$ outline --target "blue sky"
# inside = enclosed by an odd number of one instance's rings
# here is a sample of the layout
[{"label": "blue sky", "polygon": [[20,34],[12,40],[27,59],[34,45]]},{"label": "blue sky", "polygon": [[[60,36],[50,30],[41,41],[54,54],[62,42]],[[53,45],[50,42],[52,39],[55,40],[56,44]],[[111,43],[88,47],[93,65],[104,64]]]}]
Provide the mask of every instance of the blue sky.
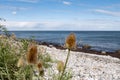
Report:
[{"label": "blue sky", "polygon": [[110,30],[120,31],[120,0],[0,0],[0,17],[6,19],[6,22],[0,22],[2,24],[7,25],[5,26],[9,29],[7,30],[86,30],[105,30],[112,31]]}]

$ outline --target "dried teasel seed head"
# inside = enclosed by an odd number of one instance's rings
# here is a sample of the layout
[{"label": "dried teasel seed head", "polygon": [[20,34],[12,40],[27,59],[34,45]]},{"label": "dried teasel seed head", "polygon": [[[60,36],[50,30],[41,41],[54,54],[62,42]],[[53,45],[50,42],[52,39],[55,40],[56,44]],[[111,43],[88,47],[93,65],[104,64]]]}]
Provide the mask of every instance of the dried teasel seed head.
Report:
[{"label": "dried teasel seed head", "polygon": [[40,62],[37,64],[38,72],[39,70],[39,75],[42,76],[44,75],[44,71],[42,62]]},{"label": "dried teasel seed head", "polygon": [[60,72],[62,72],[64,68],[64,62],[62,61],[58,61],[57,64],[57,70]]},{"label": "dried teasel seed head", "polygon": [[40,72],[43,68],[43,66],[41,62],[40,61],[37,65],[37,67],[39,70]]},{"label": "dried teasel seed head", "polygon": [[25,64],[24,58],[22,57],[18,60],[17,67],[23,67]]},{"label": "dried teasel seed head", "polygon": [[65,43],[65,47],[69,49],[73,49],[76,48],[76,37],[74,33],[71,33],[66,39]]},{"label": "dried teasel seed head", "polygon": [[36,64],[38,59],[37,58],[38,54],[37,53],[37,46],[33,44],[30,46],[29,47],[26,58],[27,58],[28,63],[32,64]]}]

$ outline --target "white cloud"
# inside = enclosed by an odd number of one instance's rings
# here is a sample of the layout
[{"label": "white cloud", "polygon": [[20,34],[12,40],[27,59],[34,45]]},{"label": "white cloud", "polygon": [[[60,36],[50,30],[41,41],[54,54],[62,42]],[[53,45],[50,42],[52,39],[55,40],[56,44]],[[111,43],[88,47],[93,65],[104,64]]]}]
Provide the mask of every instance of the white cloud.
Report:
[{"label": "white cloud", "polygon": [[114,16],[120,16],[120,12],[111,11],[100,9],[96,9],[93,11],[100,13],[106,14]]},{"label": "white cloud", "polygon": [[7,27],[9,31],[10,30],[119,30],[120,32],[120,21],[108,20],[79,20],[79,21],[63,22],[55,22],[51,21],[45,22],[24,22],[12,21],[8,21],[4,23]]},{"label": "white cloud", "polygon": [[13,11],[12,14],[15,15],[18,13],[15,11]]},{"label": "white cloud", "polygon": [[63,4],[67,5],[71,5],[72,3],[67,1],[63,1]]},{"label": "white cloud", "polygon": [[[23,2],[32,3],[36,3],[40,0],[14,0],[15,1]],[[12,0],[12,1],[13,1],[13,0]]]},{"label": "white cloud", "polygon": [[2,9],[6,9],[15,10],[27,10],[29,8],[21,7],[12,6],[4,5],[0,5],[1,10]]}]

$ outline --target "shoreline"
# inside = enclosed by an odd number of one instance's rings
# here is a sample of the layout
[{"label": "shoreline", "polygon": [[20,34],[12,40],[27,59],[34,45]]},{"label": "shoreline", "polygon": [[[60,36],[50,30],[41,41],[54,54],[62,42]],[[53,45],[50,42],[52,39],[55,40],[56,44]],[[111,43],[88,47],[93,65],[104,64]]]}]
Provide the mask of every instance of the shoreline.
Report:
[{"label": "shoreline", "polygon": [[[82,52],[91,54],[104,55],[109,56],[107,55],[118,58],[120,59],[120,53],[118,52],[110,52],[100,51],[88,49],[76,48],[75,50],[71,50],[77,52]],[[46,42],[42,41],[35,41],[40,45],[44,45],[50,47],[55,47],[57,49],[64,50],[67,49],[63,47],[65,46],[58,45],[60,44]]]},{"label": "shoreline", "polygon": [[[88,49],[78,48],[77,48],[74,50],[71,51],[79,52],[83,52],[87,54],[92,54],[103,55],[108,56],[115,57],[120,59],[120,50],[112,52],[100,51]],[[67,49],[63,47],[65,46],[61,46],[60,44],[48,42],[35,40],[34,39],[32,40],[36,42],[40,45],[44,45],[48,47],[52,47],[50,48],[55,47],[56,49],[65,50]],[[18,38],[17,41],[18,41],[23,39],[25,38]],[[29,39],[25,39],[26,40],[31,40]],[[91,47],[91,46],[90,45],[90,47]]]}]

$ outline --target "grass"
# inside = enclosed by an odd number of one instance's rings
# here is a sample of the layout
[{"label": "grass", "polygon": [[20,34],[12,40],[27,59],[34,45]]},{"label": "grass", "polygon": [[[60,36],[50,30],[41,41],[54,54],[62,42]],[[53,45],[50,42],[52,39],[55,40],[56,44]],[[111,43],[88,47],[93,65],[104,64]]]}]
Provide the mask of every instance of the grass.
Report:
[{"label": "grass", "polygon": [[[62,80],[71,80],[72,76],[72,72],[68,70],[69,71],[65,72],[63,78],[62,76]],[[57,74],[54,74],[52,78],[54,80],[60,80],[61,76],[61,73]]]},{"label": "grass", "polygon": [[47,68],[51,67],[53,65],[49,64],[51,62],[52,64],[53,61],[48,53],[46,54],[40,55],[39,58],[41,62],[42,62],[44,67]]},{"label": "grass", "polygon": [[0,49],[0,71],[1,75],[0,73],[1,79],[4,78],[3,80],[5,79],[9,80],[14,79],[17,77],[15,76],[14,75],[14,71],[15,73],[18,69],[16,65],[18,58],[18,57],[15,53],[15,49],[14,51],[12,50],[11,52],[11,48],[9,43],[6,39],[2,39],[2,41],[0,38],[0,46],[1,44]]}]

